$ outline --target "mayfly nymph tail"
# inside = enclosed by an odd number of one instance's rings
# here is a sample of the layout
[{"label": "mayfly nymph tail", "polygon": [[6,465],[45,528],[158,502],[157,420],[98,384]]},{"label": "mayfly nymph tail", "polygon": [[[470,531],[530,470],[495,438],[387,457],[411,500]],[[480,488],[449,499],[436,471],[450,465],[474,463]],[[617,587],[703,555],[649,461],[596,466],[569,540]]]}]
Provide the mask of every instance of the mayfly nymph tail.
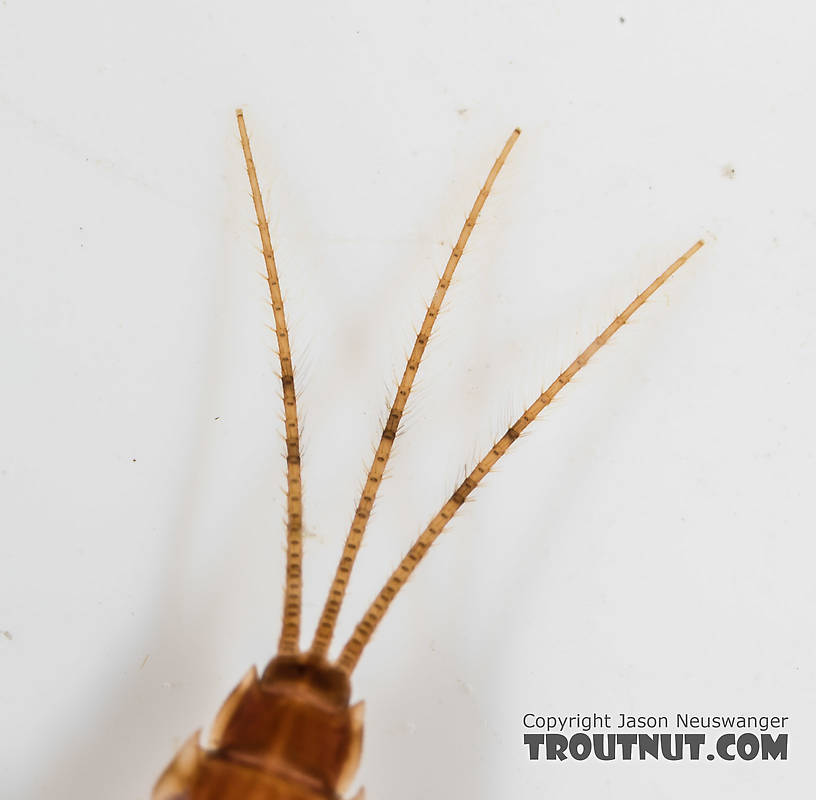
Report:
[{"label": "mayfly nymph tail", "polygon": [[[160,777],[153,790],[152,800],[339,800],[356,774],[362,748],[363,704],[350,705],[351,676],[362,653],[393,600],[454,514],[522,432],[662,284],[704,245],[699,240],[663,272],[615,318],[497,440],[425,528],[375,598],[335,662],[329,662],[328,653],[348,582],[422,357],[451,280],[480,213],[498,175],[521,131],[514,129],[494,163],[466,219],[428,307],[398,387],[349,530],[342,555],[309,650],[300,651],[302,532],[301,464],[295,384],[290,347],[275,258],[243,113],[237,110],[237,122],[259,228],[275,324],[284,407],[287,483],[287,547],[283,618],[277,653],[260,677],[253,666],[223,704],[211,728],[206,747],[200,743],[200,730],[190,737]],[[362,788],[354,800],[363,799]]]}]

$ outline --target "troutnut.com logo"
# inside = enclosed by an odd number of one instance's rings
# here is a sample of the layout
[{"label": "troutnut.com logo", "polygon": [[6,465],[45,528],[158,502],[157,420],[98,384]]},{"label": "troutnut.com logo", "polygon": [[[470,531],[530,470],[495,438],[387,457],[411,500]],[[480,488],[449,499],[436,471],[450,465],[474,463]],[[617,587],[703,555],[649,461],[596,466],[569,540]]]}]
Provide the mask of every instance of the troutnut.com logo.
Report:
[{"label": "troutnut.com logo", "polygon": [[595,714],[562,716],[528,713],[523,716],[524,744],[530,760],[558,761],[596,759],[604,761],[661,759],[671,761],[686,760],[786,760],[788,753],[788,733],[784,732],[789,716],[725,715],[697,715],[678,713],[673,715],[637,716],[622,714]]}]

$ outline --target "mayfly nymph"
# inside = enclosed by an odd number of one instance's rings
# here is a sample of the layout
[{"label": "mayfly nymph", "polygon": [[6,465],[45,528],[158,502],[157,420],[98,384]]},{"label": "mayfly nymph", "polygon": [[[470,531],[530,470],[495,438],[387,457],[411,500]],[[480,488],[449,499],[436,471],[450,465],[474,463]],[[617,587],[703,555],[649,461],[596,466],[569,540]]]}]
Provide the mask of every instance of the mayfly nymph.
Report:
[{"label": "mayfly nymph", "polygon": [[[301,651],[302,537],[301,462],[296,395],[290,345],[273,248],[242,110],[235,112],[259,228],[275,324],[284,407],[287,484],[287,548],[283,619],[277,653],[260,677],[253,666],[223,704],[211,728],[207,745],[200,744],[200,730],[190,737],[160,777],[153,790],[153,800],[339,800],[356,774],[362,748],[363,704],[350,705],[352,674],[362,653],[393,600],[457,510],[530,423],[649,298],[679,268],[704,245],[700,240],[664,271],[615,318],[497,440],[425,528],[371,604],[335,662],[329,660],[328,653],[348,582],[420,362],[456,267],[497,176],[521,132],[515,128],[494,163],[466,219],[428,307],[398,387],[351,524],[339,563],[309,650]],[[362,800],[362,788],[354,798]]]}]

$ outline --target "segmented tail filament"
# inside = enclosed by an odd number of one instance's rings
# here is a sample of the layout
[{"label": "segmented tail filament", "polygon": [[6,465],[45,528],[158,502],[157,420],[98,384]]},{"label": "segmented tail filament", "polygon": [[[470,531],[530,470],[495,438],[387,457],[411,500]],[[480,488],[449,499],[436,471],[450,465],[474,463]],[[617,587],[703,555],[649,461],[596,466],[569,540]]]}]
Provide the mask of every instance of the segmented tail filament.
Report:
[{"label": "segmented tail filament", "polygon": [[[363,651],[394,599],[444,528],[485,476],[535,418],[631,317],[704,243],[701,239],[675,261],[627,306],[540,395],[494,444],[432,519],[386,582],[344,646],[337,661],[338,666],[351,675]],[[517,127],[511,134],[490,171],[461,230],[436,289],[409,357],[371,465],[309,652],[316,659],[326,659],[350,576],[417,371],[452,277],[480,213],[497,177],[520,133]],[[302,512],[299,437],[291,355],[274,255],[242,111],[236,112],[260,232],[275,322],[280,360],[285,414],[287,459],[287,556],[283,622],[279,645],[279,653],[298,653],[301,611]]]}]

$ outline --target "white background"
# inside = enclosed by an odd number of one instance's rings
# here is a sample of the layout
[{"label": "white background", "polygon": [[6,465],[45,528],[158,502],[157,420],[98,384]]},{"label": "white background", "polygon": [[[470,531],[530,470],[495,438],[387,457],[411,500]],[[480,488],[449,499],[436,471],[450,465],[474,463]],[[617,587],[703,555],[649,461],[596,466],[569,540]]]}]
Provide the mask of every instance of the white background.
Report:
[{"label": "white background", "polygon": [[[389,399],[437,276],[487,170],[514,126],[524,129],[465,253],[418,381],[340,623],[343,641],[397,560],[477,456],[640,289],[702,235],[707,244],[559,397],[475,494],[399,598],[355,672],[354,695],[367,701],[365,754],[357,781],[372,800],[428,798],[802,798],[810,796],[816,701],[813,632],[814,310],[816,304],[812,5],[804,2],[675,2],[195,3],[3,2],[0,8],[0,157],[2,250],[0,449],[0,747],[0,796],[13,799],[139,800],[184,738],[207,722],[251,663],[263,665],[274,652],[281,606],[284,474],[271,317],[233,110],[244,106],[271,221],[294,347],[303,421],[307,541],[304,645],[316,620]],[[603,712],[790,715],[789,762],[529,762],[522,744],[522,714]]]}]

